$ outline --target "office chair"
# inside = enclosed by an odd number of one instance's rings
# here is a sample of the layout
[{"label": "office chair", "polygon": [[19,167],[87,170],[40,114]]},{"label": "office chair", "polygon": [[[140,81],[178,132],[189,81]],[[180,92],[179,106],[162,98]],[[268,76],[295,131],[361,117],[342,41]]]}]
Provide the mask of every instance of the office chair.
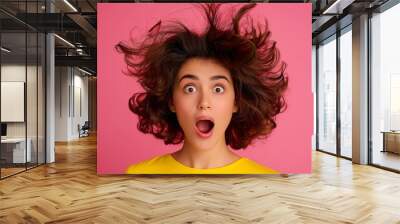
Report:
[{"label": "office chair", "polygon": [[79,138],[82,137],[86,137],[90,134],[88,133],[90,128],[89,121],[85,121],[84,125],[81,128],[79,124],[78,126],[79,132]]}]

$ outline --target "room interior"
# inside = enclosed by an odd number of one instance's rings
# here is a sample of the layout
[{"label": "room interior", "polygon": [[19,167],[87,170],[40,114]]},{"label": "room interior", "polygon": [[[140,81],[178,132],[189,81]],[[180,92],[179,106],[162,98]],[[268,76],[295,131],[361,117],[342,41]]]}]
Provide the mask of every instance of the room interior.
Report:
[{"label": "room interior", "polygon": [[97,130],[97,3],[164,3],[177,1],[57,0],[1,0],[0,5],[0,103],[1,139],[0,154],[0,223],[30,222],[35,223],[68,222],[72,223],[85,222],[111,223],[116,222],[141,223],[317,223],[399,223],[400,195],[400,85],[400,66],[397,55],[400,50],[400,32],[395,28],[400,20],[400,3],[395,0],[304,0],[234,1],[239,2],[312,4],[312,81],[314,100],[314,127],[312,157],[312,174],[252,175],[185,175],[181,176],[167,175],[97,175],[97,135],[102,129]]}]

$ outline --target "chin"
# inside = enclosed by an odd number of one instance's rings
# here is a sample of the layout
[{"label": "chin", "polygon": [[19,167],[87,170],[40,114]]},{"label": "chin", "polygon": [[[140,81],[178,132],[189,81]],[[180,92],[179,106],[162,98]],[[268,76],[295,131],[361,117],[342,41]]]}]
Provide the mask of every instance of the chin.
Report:
[{"label": "chin", "polygon": [[199,138],[196,136],[191,138],[191,141],[189,141],[190,144],[195,147],[202,150],[209,150],[209,149],[214,147],[217,143],[217,141],[216,140],[212,138],[206,139]]}]

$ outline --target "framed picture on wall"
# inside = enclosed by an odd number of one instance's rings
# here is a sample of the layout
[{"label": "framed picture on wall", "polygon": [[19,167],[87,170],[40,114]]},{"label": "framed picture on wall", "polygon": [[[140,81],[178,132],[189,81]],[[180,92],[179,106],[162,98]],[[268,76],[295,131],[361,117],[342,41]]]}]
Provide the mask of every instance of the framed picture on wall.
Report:
[{"label": "framed picture on wall", "polygon": [[311,88],[311,4],[240,4],[146,3],[125,4],[99,3],[98,8],[98,168],[98,174],[269,174],[284,173],[311,173],[311,144],[313,125],[313,100]]},{"label": "framed picture on wall", "polygon": [[24,122],[24,115],[25,109],[24,111],[25,91],[25,82],[14,82],[2,81],[1,84],[1,122]]}]

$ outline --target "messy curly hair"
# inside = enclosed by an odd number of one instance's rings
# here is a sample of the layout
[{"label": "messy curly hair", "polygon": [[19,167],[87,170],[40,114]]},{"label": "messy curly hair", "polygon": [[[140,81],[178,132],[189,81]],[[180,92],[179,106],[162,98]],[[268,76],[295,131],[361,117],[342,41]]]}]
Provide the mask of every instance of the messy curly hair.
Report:
[{"label": "messy curly hair", "polygon": [[239,8],[228,23],[222,23],[219,11],[222,4],[202,4],[201,7],[208,24],[202,33],[197,33],[180,22],[176,22],[164,24],[160,21],[149,30],[144,41],[138,44],[121,42],[116,45],[117,51],[123,54],[127,67],[126,73],[137,78],[144,91],[132,95],[129,101],[129,109],[139,116],[138,128],[141,132],[153,134],[156,138],[163,139],[165,144],[180,144],[184,139],[184,134],[178,122],[176,114],[169,110],[169,103],[172,98],[173,89],[179,69],[184,62],[191,58],[213,59],[229,70],[234,84],[235,102],[238,108],[238,112],[234,113],[225,133],[226,144],[235,149],[244,149],[256,138],[266,138],[277,125],[275,120],[277,115],[285,110],[287,105],[283,95],[289,82],[285,73],[286,66],[285,62],[281,61],[275,41],[270,40],[271,33],[266,22],[262,24],[254,24],[250,17],[244,17],[256,4],[245,4]]}]

